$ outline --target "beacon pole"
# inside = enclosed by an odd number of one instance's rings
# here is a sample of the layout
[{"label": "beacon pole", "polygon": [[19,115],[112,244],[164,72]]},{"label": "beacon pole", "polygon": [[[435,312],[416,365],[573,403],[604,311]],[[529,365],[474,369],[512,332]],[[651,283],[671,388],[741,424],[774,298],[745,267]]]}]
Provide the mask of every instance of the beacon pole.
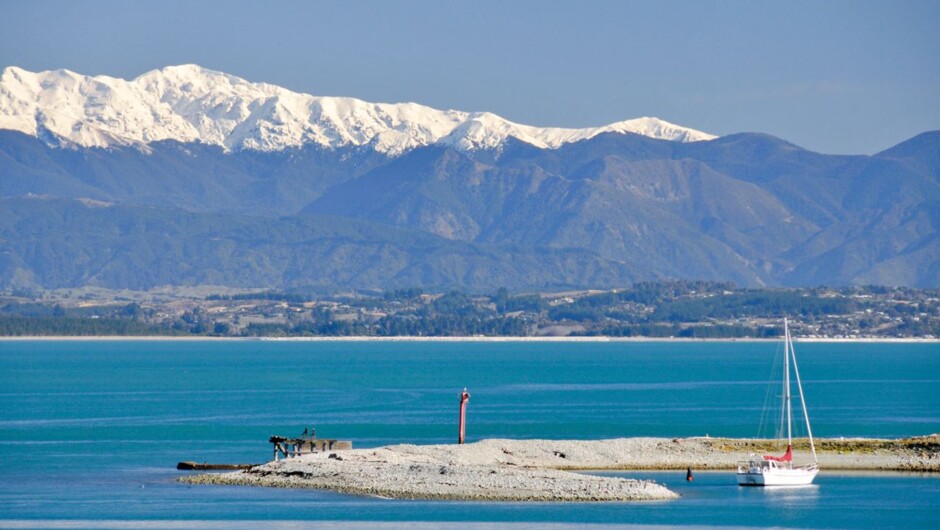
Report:
[{"label": "beacon pole", "polygon": [[470,398],[470,395],[466,389],[466,387],[460,395],[460,403],[459,426],[459,431],[458,444],[463,444],[465,437],[466,406],[466,405]]}]

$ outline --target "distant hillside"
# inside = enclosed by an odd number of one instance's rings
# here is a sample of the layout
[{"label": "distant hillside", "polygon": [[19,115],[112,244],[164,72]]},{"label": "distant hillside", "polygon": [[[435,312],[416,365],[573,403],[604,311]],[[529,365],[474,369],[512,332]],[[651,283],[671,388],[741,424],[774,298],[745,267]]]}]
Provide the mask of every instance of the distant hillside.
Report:
[{"label": "distant hillside", "polygon": [[16,197],[32,193],[67,198],[83,198],[171,208],[176,207],[195,212],[230,212],[257,215],[283,215],[295,213],[331,186],[357,176],[389,160],[384,155],[370,151],[349,149],[333,150],[311,147],[275,153],[248,151],[228,153],[217,147],[168,141],[152,143],[145,149],[138,147],[71,149],[50,148],[40,140],[17,132],[0,130],[0,197]]},{"label": "distant hillside", "polygon": [[35,197],[0,200],[0,286],[74,287],[88,285],[119,288],[146,289],[166,285],[226,285],[240,287],[281,287],[328,291],[333,289],[410,287],[417,285],[486,290],[495,284],[524,289],[559,289],[585,284],[613,286],[631,282],[646,274],[579,249],[550,249],[519,245],[499,246],[452,241],[431,234],[351,219],[318,215],[300,215],[278,219],[110,204],[88,201]]},{"label": "distant hillside", "polygon": [[[874,156],[831,156],[810,152],[765,134],[739,134],[704,142],[679,143],[629,134],[607,134],[545,150],[510,138],[499,150],[460,151],[444,145],[425,146],[393,159],[371,150],[309,147],[278,152],[228,151],[206,145],[159,142],[147,146],[77,149],[54,148],[22,133],[0,130],[0,220],[0,285],[142,287],[167,284],[215,283],[251,287],[434,287],[489,288],[612,287],[640,280],[671,278],[733,281],[740,285],[820,285],[879,284],[924,287],[940,285],[940,132],[928,132]],[[105,209],[75,198],[115,203]]]},{"label": "distant hillside", "polygon": [[553,150],[537,150],[525,145],[510,146],[497,157],[473,157],[442,148],[421,149],[330,189],[304,211],[362,218],[386,224],[419,229],[453,239],[477,242],[527,242],[554,248],[580,248],[673,278],[726,278],[748,285],[878,284],[928,286],[940,284],[940,246],[937,239],[940,210],[940,168],[936,160],[940,145],[940,133],[928,133],[873,157],[828,156],[812,153],[767,135],[741,134],[706,142],[679,144],[630,135],[606,135]]}]

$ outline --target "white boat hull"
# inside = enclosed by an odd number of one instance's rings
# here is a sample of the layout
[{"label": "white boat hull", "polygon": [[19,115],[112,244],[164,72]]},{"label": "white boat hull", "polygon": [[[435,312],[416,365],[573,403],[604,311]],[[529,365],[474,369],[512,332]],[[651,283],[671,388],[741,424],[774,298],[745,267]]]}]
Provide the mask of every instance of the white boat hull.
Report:
[{"label": "white boat hull", "polygon": [[738,484],[742,486],[803,486],[811,484],[818,472],[818,466],[810,466],[794,468],[765,466],[761,467],[739,468],[737,475]]}]

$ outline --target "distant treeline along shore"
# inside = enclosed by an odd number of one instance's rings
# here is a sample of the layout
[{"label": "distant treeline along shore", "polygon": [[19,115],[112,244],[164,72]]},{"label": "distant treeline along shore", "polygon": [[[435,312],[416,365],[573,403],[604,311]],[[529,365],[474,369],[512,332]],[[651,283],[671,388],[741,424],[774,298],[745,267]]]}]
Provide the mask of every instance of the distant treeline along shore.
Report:
[{"label": "distant treeline along shore", "polygon": [[854,338],[940,338],[940,289],[889,288],[881,287],[742,289],[730,283],[675,281],[639,283],[623,289],[553,293],[514,293],[502,287],[491,293],[427,292],[420,289],[323,294],[216,289],[195,295],[158,291],[138,292],[94,290],[63,290],[51,291],[15,290],[0,294],[0,336],[130,336],[311,337],[492,336],[496,337],[583,336],[675,338],[772,338],[782,334],[782,317],[791,317],[795,334],[801,337]]}]

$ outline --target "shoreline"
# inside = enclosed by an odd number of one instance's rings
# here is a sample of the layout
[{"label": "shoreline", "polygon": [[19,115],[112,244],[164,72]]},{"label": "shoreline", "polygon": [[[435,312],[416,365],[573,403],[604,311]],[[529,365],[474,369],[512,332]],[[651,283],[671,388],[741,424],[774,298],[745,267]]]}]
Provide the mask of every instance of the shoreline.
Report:
[{"label": "shoreline", "polygon": [[[315,453],[270,462],[241,472],[214,474],[194,474],[177,479],[187,484],[232,485],[320,489],[349,494],[395,498],[480,501],[533,501],[574,502],[675,500],[679,495],[652,481],[589,474],[585,471],[660,471],[692,469],[696,471],[729,471],[752,454],[780,453],[779,440],[695,437],[691,438],[624,438],[592,441],[487,439],[464,445],[393,445],[374,448]],[[940,473],[940,434],[912,438],[896,439],[818,439],[817,450],[821,472],[832,471],[898,471]],[[809,455],[806,439],[794,440],[795,464],[808,463]]]},{"label": "shoreline", "polygon": [[[92,336],[0,336],[0,342],[59,341],[118,341],[237,342],[495,342],[570,343],[655,343],[720,343],[753,342],[757,343],[780,342],[780,338],[712,338],[650,337],[612,337],[606,336],[572,337],[465,336],[430,337],[426,336],[396,336],[390,337],[358,336],[276,337],[225,337],[203,336],[126,336],[114,335]],[[940,338],[879,338],[804,337],[793,340],[797,343],[940,343]]]}]

